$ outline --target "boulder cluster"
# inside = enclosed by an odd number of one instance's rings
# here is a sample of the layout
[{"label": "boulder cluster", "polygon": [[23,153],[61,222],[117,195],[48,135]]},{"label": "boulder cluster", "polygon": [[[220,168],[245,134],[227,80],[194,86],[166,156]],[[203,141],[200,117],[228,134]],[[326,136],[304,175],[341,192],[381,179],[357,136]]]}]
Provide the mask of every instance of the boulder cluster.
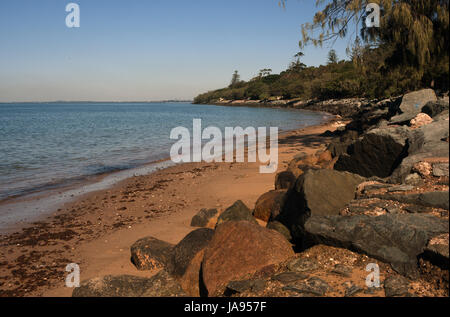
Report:
[{"label": "boulder cluster", "polygon": [[[131,246],[131,260],[138,270],[160,271],[150,278],[127,276],[108,276],[87,281],[74,291],[73,296],[361,296],[433,296],[448,295],[449,235],[449,99],[438,99],[433,90],[426,89],[395,98],[361,105],[345,126],[333,132],[328,131],[323,135],[332,138],[328,146],[313,155],[299,154],[289,164],[288,168],[275,176],[274,189],[262,195],[251,210],[240,200],[222,212],[215,209],[202,209],[192,220],[191,226],[198,227],[175,246],[151,237],[143,238]],[[365,286],[366,266],[375,262],[380,268],[381,284],[373,287]]]}]

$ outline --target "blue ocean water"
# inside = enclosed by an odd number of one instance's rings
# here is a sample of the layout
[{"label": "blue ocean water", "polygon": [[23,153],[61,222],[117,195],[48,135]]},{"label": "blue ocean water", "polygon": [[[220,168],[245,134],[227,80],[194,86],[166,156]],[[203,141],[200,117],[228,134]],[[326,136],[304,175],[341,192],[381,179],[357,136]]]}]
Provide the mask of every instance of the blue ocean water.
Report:
[{"label": "blue ocean water", "polygon": [[0,200],[61,186],[74,181],[80,181],[90,176],[117,170],[128,169],[169,157],[170,146],[176,141],[169,139],[171,129],[181,125],[192,131],[192,119],[201,117],[203,128],[212,125],[220,128],[237,126],[246,127],[280,127],[280,131],[318,124],[324,120],[324,114],[288,109],[279,109],[198,105],[186,103],[15,103],[13,104],[0,104]]}]

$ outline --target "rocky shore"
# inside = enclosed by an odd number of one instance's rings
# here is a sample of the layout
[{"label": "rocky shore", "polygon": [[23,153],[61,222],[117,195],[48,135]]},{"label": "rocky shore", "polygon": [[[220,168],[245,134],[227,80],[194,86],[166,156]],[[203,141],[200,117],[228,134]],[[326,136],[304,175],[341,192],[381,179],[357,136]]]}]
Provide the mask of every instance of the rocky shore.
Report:
[{"label": "rocky shore", "polygon": [[326,112],[335,115],[348,118],[358,114],[360,108],[369,106],[373,101],[362,98],[350,98],[346,99],[315,100],[288,99],[272,100],[227,100],[223,99],[214,101],[214,105],[225,106],[259,107],[288,108],[305,110]]},{"label": "rocky shore", "polygon": [[[192,218],[191,226],[196,228],[175,244],[160,240],[152,236],[142,237],[130,246],[130,261],[135,267],[135,272],[149,272],[148,276],[114,275],[101,276],[83,281],[82,286],[73,290],[73,296],[345,296],[449,296],[449,99],[438,99],[433,90],[425,89],[396,98],[375,102],[368,101],[353,103],[347,108],[336,102],[322,104],[294,103],[294,107],[331,112],[350,119],[347,124],[333,131],[326,131],[315,142],[327,142],[327,148],[310,153],[298,153],[273,180],[273,188],[257,199],[255,205],[249,206],[239,199],[220,212],[213,202]],[[380,283],[369,287],[365,282],[374,264],[379,270]]]}]

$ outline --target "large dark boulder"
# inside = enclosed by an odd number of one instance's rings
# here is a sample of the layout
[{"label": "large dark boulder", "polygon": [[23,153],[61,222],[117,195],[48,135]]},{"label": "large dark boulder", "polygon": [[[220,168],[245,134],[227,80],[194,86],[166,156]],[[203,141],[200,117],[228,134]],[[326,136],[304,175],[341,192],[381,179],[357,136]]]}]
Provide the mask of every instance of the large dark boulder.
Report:
[{"label": "large dark boulder", "polygon": [[435,92],[431,89],[424,89],[418,91],[412,92],[404,95],[401,104],[399,108],[399,114],[391,118],[390,123],[395,124],[403,123],[408,122],[415,117],[421,112],[423,107],[429,102],[433,102],[438,101]]},{"label": "large dark boulder", "polygon": [[298,178],[295,190],[303,199],[304,205],[302,210],[312,215],[333,215],[338,214],[340,210],[346,206],[355,196],[355,191],[358,185],[366,180],[365,178],[358,175],[346,172],[341,172],[333,170],[323,169],[321,170],[309,170]]},{"label": "large dark boulder", "polygon": [[214,230],[206,228],[202,228],[193,231],[184,238],[174,247],[172,252],[173,258],[173,268],[171,272],[174,276],[179,277],[183,276],[190,263],[197,253],[204,249],[208,244],[212,238],[214,234]]},{"label": "large dark boulder", "polygon": [[147,237],[139,240],[134,243],[131,247],[131,260],[138,270],[152,270],[164,268],[171,269],[172,259],[172,251],[174,246],[171,244],[157,239],[153,237]]},{"label": "large dark boulder", "polygon": [[303,234],[302,227],[306,220],[312,215],[338,215],[341,210],[351,201],[355,198],[355,191],[358,185],[366,180],[364,178],[355,174],[326,169],[320,170],[309,170],[298,178],[295,189],[290,192],[282,212],[279,216],[277,220],[284,224],[291,232],[294,242],[301,243]]},{"label": "large dark boulder", "polygon": [[271,221],[270,223],[269,221],[266,227],[267,228],[273,230],[274,230],[280,233],[289,241],[293,240],[292,239],[292,237],[288,228],[280,222],[278,221]]},{"label": "large dark boulder", "polygon": [[275,178],[275,189],[278,190],[285,189],[289,189],[295,185],[296,179],[295,175],[290,171],[283,171],[279,173],[278,173]]},{"label": "large dark boulder", "polygon": [[244,220],[247,221],[257,224],[256,220],[253,216],[251,210],[240,200],[238,200],[231,206],[226,209],[219,217],[217,222],[216,227],[220,224],[229,221],[240,221]]},{"label": "large dark boulder", "polygon": [[84,282],[77,288],[75,288],[72,294],[73,297],[172,297],[185,296],[185,294],[178,283],[164,270],[150,278],[146,278],[127,275],[113,276],[110,275],[99,278],[94,278]]},{"label": "large dark boulder", "polygon": [[187,295],[178,282],[175,278],[170,275],[167,271],[163,270],[154,276],[150,278],[151,283],[151,287],[148,287],[142,295],[142,297],[183,297],[187,296]]},{"label": "large dark boulder", "polygon": [[449,234],[447,233],[435,237],[429,241],[427,246],[423,255],[424,258],[428,259],[442,268],[448,271],[450,262],[449,261]]},{"label": "large dark boulder", "polygon": [[209,222],[218,214],[218,210],[216,209],[202,209],[192,218],[191,222],[191,226],[194,227],[204,227],[208,226]]},{"label": "large dark boulder", "polygon": [[364,215],[344,216],[312,216],[306,222],[304,226],[306,240],[314,243],[346,248],[350,250],[362,253],[390,264],[399,273],[410,276],[416,276],[418,256],[423,253],[430,239],[441,234],[449,232],[449,221],[431,215],[417,214],[388,214],[376,217]]},{"label": "large dark boulder", "polygon": [[429,102],[422,108],[422,112],[427,114],[431,117],[433,118],[440,114],[444,111],[449,109],[449,103],[443,100],[439,100],[437,101],[433,101]]},{"label": "large dark boulder", "polygon": [[339,138],[335,138],[335,139],[331,141],[327,147],[327,150],[330,152],[332,157],[337,157],[344,153],[346,153],[349,146],[359,139],[359,135],[358,131],[354,130],[346,130]]},{"label": "large dark boulder", "polygon": [[273,190],[266,193],[259,197],[255,205],[255,208],[253,214],[254,217],[263,221],[267,222],[271,219],[276,219],[281,212],[285,202],[286,198],[286,190]]},{"label": "large dark boulder", "polygon": [[413,131],[408,141],[408,156],[402,160],[398,167],[393,172],[390,178],[392,182],[403,182],[411,172],[413,165],[427,158],[438,157],[448,157],[449,149],[449,144],[446,140],[449,136],[449,124],[447,120],[439,120],[421,127]]},{"label": "large dark boulder", "polygon": [[411,135],[410,129],[403,127],[390,127],[388,128],[373,129],[365,134],[347,149],[347,153],[341,155],[334,166],[335,170],[347,171],[367,177],[376,176],[384,178],[390,176],[394,170],[408,154],[408,139]]},{"label": "large dark boulder", "polygon": [[294,255],[291,245],[280,233],[246,221],[229,221],[219,225],[211,241],[205,251],[202,266],[202,276],[205,287],[209,296],[221,295],[229,282],[242,279],[247,275],[254,273],[267,266],[275,265],[287,260]]}]

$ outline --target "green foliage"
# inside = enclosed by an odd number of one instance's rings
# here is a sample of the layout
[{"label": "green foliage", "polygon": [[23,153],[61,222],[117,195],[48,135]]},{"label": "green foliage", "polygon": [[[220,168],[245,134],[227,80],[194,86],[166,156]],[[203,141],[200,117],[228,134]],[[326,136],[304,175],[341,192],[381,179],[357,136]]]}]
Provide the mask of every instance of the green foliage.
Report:
[{"label": "green foliage", "polygon": [[[396,86],[407,89],[416,86],[420,83],[426,86],[448,87],[448,66],[444,72],[439,71],[448,59],[449,41],[449,0],[319,0],[315,0],[318,7],[324,6],[315,15],[311,23],[302,24],[302,39],[299,45],[302,47],[310,43],[320,47],[326,42],[346,37],[352,24],[360,25],[361,37],[370,48],[365,50],[371,52],[371,49],[380,49],[390,54],[383,54],[375,53],[379,56],[383,55],[383,59],[378,59],[377,71],[380,71],[385,78],[398,78],[401,82]],[[381,10],[380,19],[380,27],[365,27],[366,6],[370,3],[378,4]],[[360,38],[356,37],[354,46],[351,54],[354,60],[361,52],[361,45]],[[399,78],[403,67],[408,68],[408,72],[413,78]],[[360,67],[366,60],[359,60]],[[284,6],[286,1],[282,1]]]},{"label": "green foliage", "polygon": [[338,62],[338,57],[336,51],[333,49],[329,51],[328,58],[328,64],[334,64]]},{"label": "green foliage", "polygon": [[233,73],[232,77],[229,87],[229,88],[233,88],[240,83],[240,75],[239,75],[237,70]]},{"label": "green foliage", "polygon": [[[431,87],[444,91],[449,90],[449,0],[316,0],[317,4],[325,7],[314,15],[313,22],[302,25],[301,47],[309,43],[319,46],[328,41],[346,37],[352,20],[362,26],[360,30],[361,37],[356,36],[354,44],[346,50],[351,61],[339,61],[335,50],[330,50],[326,66],[308,67],[301,62],[302,52],[297,53],[287,70],[277,75],[272,75],[270,69],[262,69],[259,75],[248,82],[243,82],[233,77],[232,83],[229,87],[202,94],[195,98],[195,103],[212,103],[221,99],[246,99],[269,100],[281,97],[285,99],[299,98],[304,100],[354,97],[385,98],[425,87]],[[369,2],[379,4],[382,10],[380,28],[366,28],[364,24],[365,8]],[[282,6],[286,6],[286,0],[279,0]]]}]

